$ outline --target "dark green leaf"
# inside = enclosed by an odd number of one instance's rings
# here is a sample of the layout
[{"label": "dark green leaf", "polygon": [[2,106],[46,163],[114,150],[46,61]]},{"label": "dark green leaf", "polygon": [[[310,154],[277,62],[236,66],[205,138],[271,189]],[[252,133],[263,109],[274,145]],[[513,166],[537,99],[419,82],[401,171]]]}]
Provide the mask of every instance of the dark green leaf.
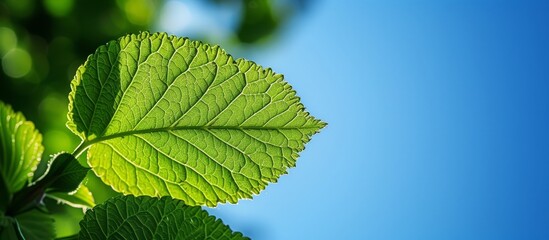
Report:
[{"label": "dark green leaf", "polygon": [[80,224],[81,228],[80,239],[129,239],[136,240],[161,239],[165,240],[176,239],[248,239],[238,232],[232,232],[230,228],[222,223],[222,221],[210,215],[199,207],[193,207],[185,205],[182,201],[174,199],[168,197],[158,198],[143,196],[139,197],[129,196],[121,196],[113,198],[102,204],[98,205],[87,212]]},{"label": "dark green leaf", "polygon": [[71,192],[77,189],[86,175],[89,170],[89,168],[84,167],[78,162],[74,156],[68,153],[62,153],[53,157],[54,159],[49,170],[44,178],[40,180],[38,184],[46,184],[47,192]]},{"label": "dark green leaf", "polygon": [[80,185],[76,191],[70,193],[62,192],[58,192],[46,193],[46,197],[56,200],[59,202],[69,205],[76,208],[91,208],[95,206],[94,199],[91,192],[89,190],[85,185]]},{"label": "dark green leaf", "polygon": [[37,210],[33,210],[22,214],[15,217],[17,220],[22,233],[26,240],[46,240],[55,238],[55,234],[54,221],[49,214],[41,212]]},{"label": "dark green leaf", "polygon": [[0,239],[5,240],[20,240],[24,239],[21,232],[18,224],[16,220],[10,217],[2,216],[0,216]]},{"label": "dark green leaf", "polygon": [[7,212],[14,215],[42,205],[42,200],[46,193],[51,193],[60,192],[65,193],[75,191],[86,175],[89,169],[81,166],[75,158],[71,154],[64,153],[53,156],[53,162],[43,178],[41,178],[34,184],[14,194],[12,202]]}]

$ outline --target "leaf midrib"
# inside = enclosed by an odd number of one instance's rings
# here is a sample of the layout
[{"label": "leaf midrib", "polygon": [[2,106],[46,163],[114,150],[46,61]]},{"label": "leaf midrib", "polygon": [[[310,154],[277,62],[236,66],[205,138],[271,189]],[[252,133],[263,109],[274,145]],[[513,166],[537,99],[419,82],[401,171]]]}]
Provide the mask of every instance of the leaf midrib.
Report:
[{"label": "leaf midrib", "polygon": [[106,141],[111,139],[124,137],[139,134],[143,134],[161,132],[165,132],[177,130],[202,130],[206,131],[211,130],[238,130],[242,131],[249,130],[275,131],[282,130],[298,130],[319,129],[323,126],[314,124],[300,127],[274,127],[252,126],[184,126],[168,127],[136,130],[127,131],[109,135],[98,137],[90,140],[88,139],[84,140],[81,147],[87,147],[99,142]]}]

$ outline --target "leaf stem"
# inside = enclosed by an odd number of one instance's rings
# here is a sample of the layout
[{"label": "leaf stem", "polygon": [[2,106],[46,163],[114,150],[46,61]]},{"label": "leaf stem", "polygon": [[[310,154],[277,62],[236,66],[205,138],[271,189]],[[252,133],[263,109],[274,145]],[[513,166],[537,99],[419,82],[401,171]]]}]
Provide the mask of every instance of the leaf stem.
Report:
[{"label": "leaf stem", "polygon": [[73,152],[72,155],[76,158],[77,158],[91,145],[88,142],[84,141],[82,141],[76,148]]}]

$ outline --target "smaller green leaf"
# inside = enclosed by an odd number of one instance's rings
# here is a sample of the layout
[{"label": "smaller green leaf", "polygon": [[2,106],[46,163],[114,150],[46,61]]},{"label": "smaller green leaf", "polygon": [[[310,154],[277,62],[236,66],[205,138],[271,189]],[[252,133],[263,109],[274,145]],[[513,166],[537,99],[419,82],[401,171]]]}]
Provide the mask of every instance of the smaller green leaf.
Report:
[{"label": "smaller green leaf", "polygon": [[21,232],[20,232],[18,224],[13,218],[4,216],[0,216],[0,239],[4,239],[8,240],[15,239],[24,239]]},{"label": "smaller green leaf", "polygon": [[47,197],[76,208],[81,208],[85,209],[94,207],[95,205],[94,199],[92,194],[89,190],[85,185],[80,185],[76,191],[71,193],[59,192],[47,193],[46,196]]},{"label": "smaller green leaf", "polygon": [[0,228],[0,239],[4,239],[8,240],[15,239],[21,239],[18,232],[17,233],[16,224],[14,221],[14,223],[7,226],[3,228]]},{"label": "smaller green leaf", "polygon": [[53,161],[54,156],[50,156],[49,158],[44,157],[37,166],[36,170],[35,170],[33,178],[31,182],[34,183],[35,183],[43,179],[47,174],[49,172]]},{"label": "smaller green leaf", "polygon": [[220,220],[210,215],[199,207],[193,207],[185,205],[183,201],[170,198],[171,197],[156,198],[145,196],[136,197],[134,196],[120,196],[110,199],[102,204],[98,205],[91,210],[86,212],[84,218],[80,223],[81,228],[80,239],[131,239],[135,240],[142,239],[249,239],[238,232],[234,232]]},{"label": "smaller green leaf", "polygon": [[86,175],[89,169],[81,166],[75,158],[70,154],[66,153],[63,153],[53,156],[53,162],[50,167],[45,176],[30,186],[26,187],[14,194],[9,208],[6,212],[12,215],[16,215],[43,204],[42,200],[46,193],[63,192],[71,192],[76,190]]},{"label": "smaller green leaf", "polygon": [[15,217],[18,223],[21,231],[26,240],[40,240],[55,239],[55,233],[54,220],[49,214],[41,212],[37,210],[32,210],[34,211],[29,211]]},{"label": "smaller green leaf", "polygon": [[0,182],[5,183],[5,189],[2,193],[0,202],[10,202],[13,194],[17,192],[27,185],[32,180],[34,172],[40,160],[43,151],[43,147],[41,143],[42,137],[39,132],[35,129],[34,125],[31,121],[26,121],[25,117],[19,112],[15,113],[10,106],[0,101]]},{"label": "smaller green leaf", "polygon": [[74,156],[68,153],[62,153],[55,156],[52,164],[46,176],[39,182],[44,182],[47,188],[47,192],[71,192],[76,190],[86,175],[89,170],[89,168],[84,167],[78,162]]}]

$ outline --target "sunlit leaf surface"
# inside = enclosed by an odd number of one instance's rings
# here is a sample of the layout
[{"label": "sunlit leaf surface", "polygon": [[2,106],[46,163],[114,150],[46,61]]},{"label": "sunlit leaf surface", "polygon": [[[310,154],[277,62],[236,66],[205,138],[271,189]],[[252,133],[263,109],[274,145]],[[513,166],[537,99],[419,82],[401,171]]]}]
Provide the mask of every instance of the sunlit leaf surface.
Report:
[{"label": "sunlit leaf surface", "polygon": [[34,125],[31,121],[26,121],[25,117],[19,112],[15,113],[10,106],[0,101],[0,184],[4,184],[3,191],[7,191],[0,198],[8,198],[14,193],[20,190],[30,182],[33,176],[35,170],[40,160],[43,150],[42,141],[42,137],[39,132],[35,129]]},{"label": "sunlit leaf surface", "polygon": [[250,198],[286,172],[288,168],[294,166],[299,153],[314,133],[318,132],[325,124],[309,115],[288,83],[283,80],[283,76],[247,60],[233,58],[217,46],[212,46],[191,40],[160,34],[143,33],[139,35],[129,35],[100,47],[78,70],[71,86],[68,127],[84,141],[83,147],[91,146],[88,152],[88,163],[100,178],[119,192],[136,195],[169,196],[183,200],[190,205],[215,205],[220,202],[234,202],[242,198]]}]

